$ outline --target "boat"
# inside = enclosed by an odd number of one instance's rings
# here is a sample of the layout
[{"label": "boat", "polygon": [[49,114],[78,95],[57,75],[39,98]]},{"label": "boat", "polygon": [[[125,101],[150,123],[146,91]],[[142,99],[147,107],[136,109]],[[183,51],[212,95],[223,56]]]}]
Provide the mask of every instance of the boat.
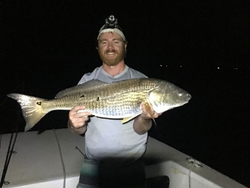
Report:
[{"label": "boat", "polygon": [[[8,188],[75,188],[78,182],[82,163],[84,158],[84,138],[72,132],[66,128],[60,129],[47,130],[39,135],[37,131],[23,132],[18,133],[16,141],[5,177],[3,187]],[[162,188],[235,188],[246,188],[245,186],[221,173],[213,169],[199,161],[177,150],[172,147],[149,136],[147,145],[147,149],[145,154],[147,187]],[[3,169],[5,163],[11,137],[11,134],[4,134],[1,136],[0,149],[0,169]]]}]

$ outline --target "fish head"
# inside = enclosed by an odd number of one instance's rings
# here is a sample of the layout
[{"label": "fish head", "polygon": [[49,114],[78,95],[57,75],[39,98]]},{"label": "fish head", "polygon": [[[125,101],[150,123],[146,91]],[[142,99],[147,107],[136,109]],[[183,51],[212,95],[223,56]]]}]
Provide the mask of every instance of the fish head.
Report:
[{"label": "fish head", "polygon": [[191,99],[191,95],[188,92],[173,84],[165,81],[162,81],[150,92],[149,96],[149,100],[153,108],[157,113],[161,113],[170,109],[181,106],[187,103]]}]

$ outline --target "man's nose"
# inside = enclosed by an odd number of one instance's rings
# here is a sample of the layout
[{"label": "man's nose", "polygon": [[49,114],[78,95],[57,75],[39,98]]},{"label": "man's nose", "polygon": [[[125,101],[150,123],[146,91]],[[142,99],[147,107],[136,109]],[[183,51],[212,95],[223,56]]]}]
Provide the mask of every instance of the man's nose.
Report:
[{"label": "man's nose", "polygon": [[114,47],[113,43],[111,42],[109,42],[108,45],[108,49],[113,49]]}]

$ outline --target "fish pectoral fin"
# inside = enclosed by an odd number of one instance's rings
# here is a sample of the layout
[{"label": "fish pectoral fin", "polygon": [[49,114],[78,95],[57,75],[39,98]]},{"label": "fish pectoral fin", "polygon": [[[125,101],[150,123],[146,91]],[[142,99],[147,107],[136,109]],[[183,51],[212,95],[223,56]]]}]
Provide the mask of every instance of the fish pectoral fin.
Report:
[{"label": "fish pectoral fin", "polygon": [[154,123],[156,126],[156,122],[153,114],[153,111],[150,104],[147,102],[144,103],[146,111],[148,112]]},{"label": "fish pectoral fin", "polygon": [[126,117],[122,119],[122,124],[129,122],[131,120],[139,115],[141,113],[128,117]]}]

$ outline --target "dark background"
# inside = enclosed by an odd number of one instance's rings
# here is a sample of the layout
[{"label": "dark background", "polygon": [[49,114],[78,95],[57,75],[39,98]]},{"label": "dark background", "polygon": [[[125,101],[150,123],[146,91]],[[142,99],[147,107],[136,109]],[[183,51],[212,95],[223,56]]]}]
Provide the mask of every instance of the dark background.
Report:
[{"label": "dark background", "polygon": [[[101,65],[96,49],[96,39],[100,27],[104,24],[104,20],[111,14],[115,15],[128,40],[128,52],[126,60],[127,64],[151,77],[165,79],[183,88],[192,94],[192,99],[187,105],[165,112],[157,121],[157,125],[150,130],[149,135],[191,156],[247,186],[250,186],[249,176],[250,172],[249,126],[250,120],[250,54],[250,6],[249,1],[240,1],[236,0],[228,1],[217,0],[211,1],[157,1],[150,3],[141,0],[130,3],[126,1],[66,1],[60,0],[40,1],[10,1],[0,1],[1,15],[0,43],[1,45],[0,58],[1,63],[0,74],[0,133],[11,133],[18,125],[19,131],[23,131],[25,123],[22,117],[20,108],[16,102],[6,97],[7,93],[18,92],[45,98],[53,98],[60,90],[76,85],[83,74],[91,71],[96,67]],[[33,130],[45,131],[49,129],[66,127],[68,111],[56,111],[50,113],[37,124]]]}]

